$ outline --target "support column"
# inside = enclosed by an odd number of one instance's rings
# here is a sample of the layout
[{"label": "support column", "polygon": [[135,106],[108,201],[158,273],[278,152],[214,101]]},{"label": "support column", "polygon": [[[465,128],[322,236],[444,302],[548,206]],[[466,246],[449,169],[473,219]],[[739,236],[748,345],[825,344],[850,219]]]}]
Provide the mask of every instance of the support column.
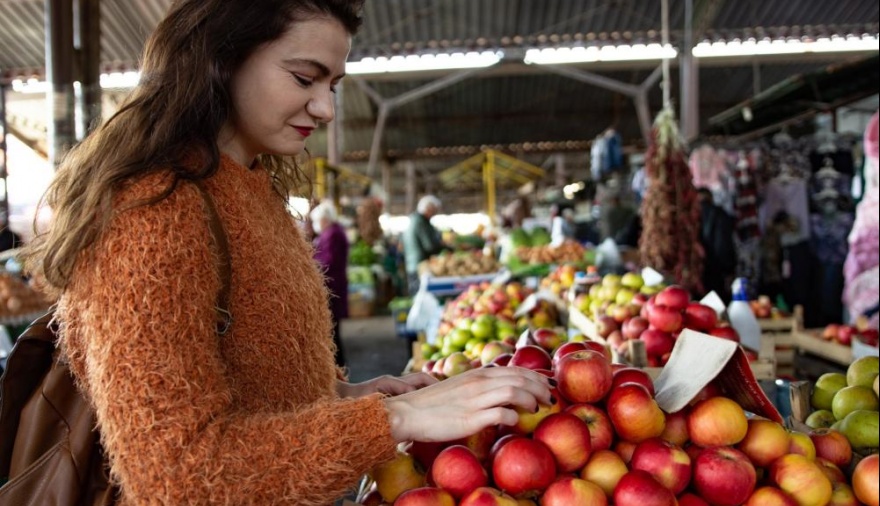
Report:
[{"label": "support column", "polygon": [[73,5],[74,21],[73,45],[78,54],[79,67],[76,72],[80,85],[76,98],[78,113],[76,128],[76,134],[77,140],[82,140],[90,131],[99,126],[102,118],[102,92],[100,84],[100,41],[101,37],[100,22],[100,0],[75,0]]},{"label": "support column", "polygon": [[562,153],[558,153],[554,155],[555,171],[555,185],[559,187],[564,186],[567,182],[568,179],[567,174],[565,161],[565,157]]},{"label": "support column", "polygon": [[75,142],[75,107],[73,83],[74,79],[73,14],[73,0],[45,0],[46,66],[47,81],[49,86],[47,101],[49,105],[48,140],[48,153],[50,163],[56,168],[66,152]]},{"label": "support column", "polygon": [[411,160],[407,160],[404,164],[405,169],[406,185],[406,189],[405,193],[406,197],[406,208],[405,212],[409,214],[415,211],[416,205],[416,172],[415,163]]},{"label": "support column", "polygon": [[6,105],[5,96],[5,87],[0,83],[0,228],[8,226],[8,222],[9,214],[7,176],[8,172],[7,144],[6,140],[7,132]]},{"label": "support column", "polygon": [[693,57],[692,49],[693,45],[693,0],[685,0],[685,22],[683,44],[681,51],[680,83],[681,125],[681,131],[685,140],[690,141],[696,138],[700,131],[699,118],[699,69],[697,59]]},{"label": "support column", "polygon": [[390,213],[391,201],[393,197],[392,189],[392,167],[390,163],[386,163],[382,165],[381,178],[382,186],[385,197],[385,212]]}]

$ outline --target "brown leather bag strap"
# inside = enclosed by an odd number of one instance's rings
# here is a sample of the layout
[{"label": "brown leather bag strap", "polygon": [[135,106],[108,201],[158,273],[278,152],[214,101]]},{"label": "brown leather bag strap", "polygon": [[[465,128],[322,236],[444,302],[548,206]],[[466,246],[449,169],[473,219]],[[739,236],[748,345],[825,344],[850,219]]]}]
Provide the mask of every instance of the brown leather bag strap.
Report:
[{"label": "brown leather bag strap", "polygon": [[223,335],[227,333],[233,321],[229,308],[232,270],[231,259],[227,234],[212,197],[205,187],[203,180],[197,178],[194,182],[204,201],[209,217],[209,224],[214,241],[220,254],[219,270],[221,279],[221,288],[218,296],[216,309],[218,314],[218,334]]}]

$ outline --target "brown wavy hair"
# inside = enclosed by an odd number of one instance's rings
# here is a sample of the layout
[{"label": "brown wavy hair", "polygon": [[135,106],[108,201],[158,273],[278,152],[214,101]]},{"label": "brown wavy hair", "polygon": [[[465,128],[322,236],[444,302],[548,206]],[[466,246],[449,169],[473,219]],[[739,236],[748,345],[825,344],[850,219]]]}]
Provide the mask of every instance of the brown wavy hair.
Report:
[{"label": "brown wavy hair", "polygon": [[[50,230],[36,237],[23,253],[27,271],[48,285],[49,291],[61,291],[67,286],[78,255],[97,239],[111,217],[113,197],[125,183],[153,172],[172,170],[172,182],[165,191],[139,206],[155,203],[170,195],[180,181],[207,178],[218,170],[220,159],[217,136],[231,113],[230,82],[233,75],[256,49],[281,37],[292,23],[318,17],[331,17],[340,21],[353,36],[361,24],[362,0],[177,0],[147,41],[142,62],[140,82],[117,112],[65,156],[41,203],[50,207],[54,215]],[[302,182],[301,173],[292,158],[262,154],[260,161],[272,176],[276,190],[285,197]],[[195,155],[203,163],[195,169],[181,162]]]}]

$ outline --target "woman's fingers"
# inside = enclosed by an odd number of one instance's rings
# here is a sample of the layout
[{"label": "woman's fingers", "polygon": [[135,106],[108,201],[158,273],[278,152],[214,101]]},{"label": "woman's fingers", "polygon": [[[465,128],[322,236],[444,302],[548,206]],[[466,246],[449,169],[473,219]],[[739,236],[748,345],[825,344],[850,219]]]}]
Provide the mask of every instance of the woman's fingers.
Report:
[{"label": "woman's fingers", "polygon": [[438,379],[431,375],[423,372],[404,375],[398,379],[418,389],[438,383]]}]

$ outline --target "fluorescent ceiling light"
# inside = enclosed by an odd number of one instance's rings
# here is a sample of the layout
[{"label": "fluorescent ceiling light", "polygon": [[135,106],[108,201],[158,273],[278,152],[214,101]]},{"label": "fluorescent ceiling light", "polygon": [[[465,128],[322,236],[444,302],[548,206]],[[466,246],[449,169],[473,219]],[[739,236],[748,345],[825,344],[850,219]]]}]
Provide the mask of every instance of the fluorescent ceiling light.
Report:
[{"label": "fluorescent ceiling light", "polygon": [[795,39],[787,40],[761,40],[749,39],[744,41],[734,40],[726,42],[702,42],[693,47],[693,56],[701,58],[743,56],[783,55],[788,54],[821,53],[863,51],[880,51],[880,40],[877,35],[865,35],[860,37],[856,36],[844,37],[819,38],[813,41],[804,41]]},{"label": "fluorescent ceiling light", "polygon": [[[100,84],[102,89],[126,89],[135,87],[138,83],[140,78],[140,72],[130,71],[128,72],[117,72],[100,75]],[[30,94],[42,94],[50,91],[50,86],[48,82],[31,78],[26,81],[19,79],[12,80],[12,90],[19,93]]]},{"label": "fluorescent ceiling light", "polygon": [[670,45],[664,47],[659,44],[654,43],[650,44],[616,45],[581,47],[571,47],[533,49],[527,50],[524,60],[525,64],[555,64],[650,60],[671,59],[677,57],[677,50]]},{"label": "fluorescent ceiling light", "polygon": [[373,74],[399,72],[477,68],[489,67],[498,63],[503,58],[503,52],[499,51],[476,52],[443,54],[429,54],[370,58],[365,58],[357,62],[346,62],[346,74]]}]

